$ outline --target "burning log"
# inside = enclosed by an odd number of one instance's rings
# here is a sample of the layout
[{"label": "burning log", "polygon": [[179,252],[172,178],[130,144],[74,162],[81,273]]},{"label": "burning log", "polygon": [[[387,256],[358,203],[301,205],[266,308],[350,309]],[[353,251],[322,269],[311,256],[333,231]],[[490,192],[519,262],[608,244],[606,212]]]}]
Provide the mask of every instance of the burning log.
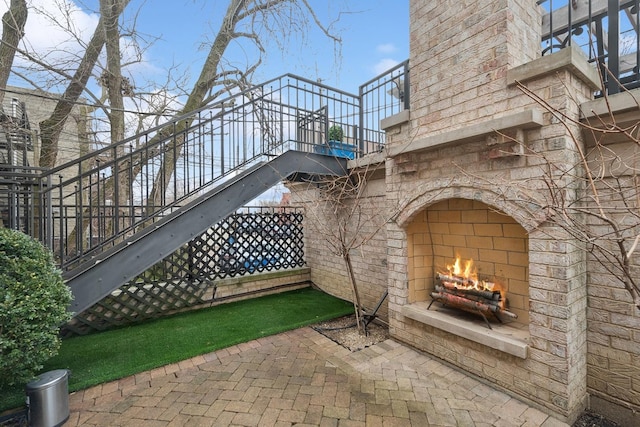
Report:
[{"label": "burning log", "polygon": [[513,319],[517,319],[518,317],[518,315],[505,309],[501,309],[497,314],[504,315]]},{"label": "burning log", "polygon": [[444,304],[448,304],[469,311],[505,315],[513,319],[517,318],[517,314],[513,313],[501,308],[499,304],[493,304],[489,302],[484,302],[470,299],[466,297],[446,292],[440,292],[436,291],[431,293],[433,299]]},{"label": "burning log", "polygon": [[490,330],[491,326],[485,315],[491,314],[500,322],[502,315],[515,319],[517,315],[504,309],[506,301],[503,297],[501,292],[495,283],[477,280],[477,274],[473,267],[472,260],[467,261],[463,269],[461,259],[457,257],[454,265],[447,265],[448,274],[438,273],[435,278],[440,282],[435,285],[435,291],[431,293],[432,301],[429,308],[434,301],[466,311],[481,315]]},{"label": "burning log", "polygon": [[440,281],[435,287],[435,291],[431,293],[433,299],[432,303],[435,301],[466,311],[479,314],[483,317],[487,326],[492,328],[484,314],[490,314],[501,322],[501,316],[505,316],[513,319],[517,318],[517,314],[507,311],[504,307],[505,302],[502,298],[502,292],[499,290],[493,290],[495,284],[491,282],[480,282],[477,280],[456,275],[438,273],[436,278]]},{"label": "burning log", "polygon": [[436,292],[431,293],[432,298],[446,304],[448,303],[456,306],[474,311],[490,312],[495,313],[501,308],[496,305],[483,303],[479,301],[475,301],[462,296],[457,295],[446,292]]},{"label": "burning log", "polygon": [[471,300],[481,302],[483,303],[500,307],[503,307],[503,302],[499,296],[495,299],[492,294],[488,297],[481,294],[487,291],[463,290],[449,287],[445,282],[441,284],[437,284],[435,287],[436,292],[446,293],[454,295]]},{"label": "burning log", "polygon": [[441,283],[446,289],[452,292],[461,292],[467,295],[473,295],[484,299],[497,301],[501,300],[501,291],[492,291],[472,289],[466,289],[458,287],[456,284],[451,282],[442,280]]},{"label": "burning log", "polygon": [[445,281],[453,283],[456,283],[464,286],[471,287],[475,286],[476,282],[474,280],[462,277],[457,276],[453,276],[440,273],[436,273],[436,278],[441,281]]},{"label": "burning log", "polygon": [[492,289],[495,283],[491,282],[483,282],[482,286],[478,281],[471,278],[467,278],[459,276],[455,276],[439,273],[437,273],[436,278],[441,281],[444,282],[456,283],[468,288],[478,288],[479,286],[485,289]]}]

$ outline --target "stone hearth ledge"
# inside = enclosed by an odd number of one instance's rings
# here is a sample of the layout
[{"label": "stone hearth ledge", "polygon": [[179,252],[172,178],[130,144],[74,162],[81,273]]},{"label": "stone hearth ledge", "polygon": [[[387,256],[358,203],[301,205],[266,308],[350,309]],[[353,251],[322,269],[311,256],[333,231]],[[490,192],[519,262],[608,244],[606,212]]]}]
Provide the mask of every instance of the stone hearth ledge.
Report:
[{"label": "stone hearth ledge", "polygon": [[525,340],[528,333],[507,324],[492,324],[493,329],[486,328],[486,324],[466,321],[438,309],[434,306],[428,310],[429,302],[425,301],[404,305],[401,309],[401,314],[416,321],[484,345],[525,360],[528,355],[528,345]]}]

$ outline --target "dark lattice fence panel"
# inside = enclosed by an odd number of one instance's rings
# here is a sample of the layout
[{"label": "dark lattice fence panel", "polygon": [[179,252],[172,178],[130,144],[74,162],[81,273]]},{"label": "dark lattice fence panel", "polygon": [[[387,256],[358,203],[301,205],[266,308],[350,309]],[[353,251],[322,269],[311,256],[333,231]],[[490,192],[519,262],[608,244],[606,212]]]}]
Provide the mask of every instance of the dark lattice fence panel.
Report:
[{"label": "dark lattice fence panel", "polygon": [[217,224],[137,277],[70,321],[63,329],[63,335],[83,334],[157,317],[179,310],[211,301],[211,294],[215,300],[216,284],[218,280],[237,276],[304,266],[303,217],[302,211],[294,208],[246,208],[246,212],[236,213]]},{"label": "dark lattice fence panel", "polygon": [[215,276],[219,278],[231,277],[265,271],[269,271],[302,266],[305,264],[304,253],[302,221],[303,217],[301,212],[292,211],[276,212],[263,212],[256,213],[234,214],[220,227],[212,229],[215,234],[218,249],[214,256],[214,263],[216,267]]}]

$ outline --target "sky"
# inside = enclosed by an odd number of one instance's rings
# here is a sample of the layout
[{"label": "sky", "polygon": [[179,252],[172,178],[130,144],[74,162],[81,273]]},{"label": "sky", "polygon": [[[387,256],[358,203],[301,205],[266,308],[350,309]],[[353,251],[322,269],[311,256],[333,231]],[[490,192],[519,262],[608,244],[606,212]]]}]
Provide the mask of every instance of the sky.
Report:
[{"label": "sky", "polygon": [[[275,51],[269,52],[257,76],[259,81],[264,81],[288,72],[315,80],[320,79],[325,83],[347,91],[357,91],[357,86],[396,64],[408,58],[409,30],[409,1],[387,0],[310,0],[322,22],[332,22],[343,11],[339,21],[331,26],[342,39],[341,52],[337,57],[336,46],[311,24],[304,40],[299,39],[291,40],[284,55],[272,42],[269,46]],[[149,53],[154,61],[168,61],[172,58],[177,62],[201,64],[205,51],[198,51],[198,45],[204,37],[210,37],[219,24],[213,15],[226,8],[226,1],[206,1],[178,0],[174,3],[182,7],[153,10],[153,14],[142,13],[139,22],[140,28],[149,28],[148,32],[156,32],[159,27],[163,36]],[[148,2],[142,10],[150,10],[152,2]],[[242,58],[243,52],[231,52]],[[194,31],[184,31],[187,26]]]},{"label": "sky", "polygon": [[[349,92],[357,92],[358,86],[407,58],[409,41],[408,30],[408,1],[388,0],[308,0],[320,19],[343,40],[339,47],[322,34],[313,23],[309,23],[303,33],[293,37],[283,46],[277,41],[283,38],[282,32],[271,36],[266,44],[267,54],[254,80],[258,83],[286,73],[292,73],[324,83]],[[227,0],[132,0],[122,17],[127,25],[135,21],[135,29],[146,41],[155,40],[144,53],[143,62],[128,69],[137,78],[162,81],[166,74],[165,69],[174,66],[193,83],[209,49],[202,43],[212,39],[220,24],[220,19],[228,4]],[[60,20],[65,20],[69,15],[71,24],[79,30],[85,40],[90,37],[99,17],[96,12],[99,8],[97,0],[27,0],[30,10],[23,45],[54,58],[62,46],[71,51],[72,45],[64,41],[67,37],[35,10],[45,11]],[[242,63],[254,58],[256,52],[241,46],[234,46],[227,54],[231,61]],[[5,14],[10,0],[0,0],[0,13]],[[19,83],[19,79],[13,78],[11,84]],[[293,27],[297,24],[292,20],[288,25]]]},{"label": "sky", "polygon": [[[342,40],[339,45],[330,40],[311,22],[285,41],[287,29],[299,25],[295,18],[281,21],[284,30],[271,35],[265,42],[266,53],[262,65],[255,74],[253,82],[261,83],[287,73],[295,74],[357,95],[359,86],[409,57],[409,1],[389,0],[308,0],[320,21]],[[164,84],[168,68],[175,67],[175,74],[185,79],[185,92],[189,91],[196,79],[209,49],[207,44],[216,34],[229,0],[131,0],[121,20],[125,26],[134,25],[140,39],[151,43],[142,53],[142,61],[127,67],[124,74],[130,73],[137,87],[151,88],[155,81],[159,88]],[[57,21],[70,26],[85,43],[90,38],[99,19],[99,0],[27,0],[29,13],[21,48],[34,52],[50,62],[63,64],[66,56],[82,52],[72,39],[51,22]],[[234,44],[226,53],[227,59],[235,64],[242,64],[254,59],[256,51],[246,46]],[[135,52],[127,46],[127,37],[121,43],[126,62]],[[28,88],[23,80],[14,75],[8,84]],[[11,0],[0,0],[0,14],[5,14]],[[53,92],[64,90],[64,86],[43,88]],[[95,84],[90,89],[95,93],[101,92]],[[280,198],[277,194],[268,197]]]}]

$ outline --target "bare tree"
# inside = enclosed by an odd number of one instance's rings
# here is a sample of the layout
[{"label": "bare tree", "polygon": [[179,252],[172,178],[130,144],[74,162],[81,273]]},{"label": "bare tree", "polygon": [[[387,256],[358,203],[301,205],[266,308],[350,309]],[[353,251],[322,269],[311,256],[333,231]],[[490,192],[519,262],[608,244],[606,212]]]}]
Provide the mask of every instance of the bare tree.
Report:
[{"label": "bare tree", "polygon": [[[164,87],[148,92],[138,91],[136,81],[124,77],[125,63],[121,63],[123,36],[134,37],[136,32],[134,27],[123,32],[122,14],[129,5],[130,0],[100,0],[100,19],[90,40],[84,44],[81,36],[75,32],[69,14],[67,19],[48,16],[51,23],[64,29],[82,50],[78,52],[67,52],[66,58],[55,63],[53,58],[24,49],[17,51],[34,68],[11,69],[14,75],[39,88],[67,86],[49,118],[40,123],[41,149],[39,165],[45,167],[55,166],[59,149],[59,142],[64,125],[81,96],[86,96],[95,106],[86,110],[106,118],[108,137],[99,138],[95,143],[104,145],[122,140],[127,133],[132,134],[136,129],[126,130],[124,95],[131,98],[131,105],[158,110],[157,123],[163,123],[170,115],[177,116],[189,113],[225,95],[235,93],[250,86],[253,74],[262,61],[267,41],[281,43],[296,33],[303,34],[309,25],[315,25],[334,42],[339,43],[340,39],[321,23],[307,0],[229,0],[220,26],[211,39],[208,55],[201,69],[198,79],[189,90],[182,89],[185,101],[179,108],[170,108],[171,104],[176,105],[175,98],[158,96],[172,92],[171,82],[180,88],[186,88],[185,81],[177,82],[168,72]],[[155,138],[171,140],[161,164],[148,168],[142,160],[135,165],[117,164],[120,170],[128,169],[129,180],[119,179],[116,187],[113,175],[101,187],[101,197],[117,198],[123,201],[131,194],[135,179],[140,179],[138,175],[154,172],[155,176],[145,177],[145,181],[155,183],[146,200],[152,211],[164,201],[168,180],[175,176],[177,163],[183,152],[184,141],[178,135],[191,124],[188,119],[172,127],[171,131],[160,132]],[[243,68],[235,67],[225,57],[231,44],[248,42],[255,47],[256,56]],[[149,126],[153,118],[141,111],[137,126],[138,130]],[[43,85],[31,77],[39,72],[48,74],[49,82]],[[102,95],[94,95],[88,85],[97,81],[103,89]],[[166,102],[152,105],[148,100],[161,98]],[[74,236],[81,231],[73,230],[71,242],[77,240]],[[100,64],[106,48],[106,64]],[[119,157],[125,147],[119,147],[119,153],[112,153]],[[138,143],[143,144],[156,141],[144,140]],[[86,203],[85,206],[95,206],[99,203]],[[82,197],[99,197],[86,194]]]},{"label": "bare tree", "polygon": [[[336,42],[341,40],[331,33],[320,21],[307,0],[298,1],[292,0],[230,0],[224,17],[212,43],[207,57],[197,80],[191,91],[183,108],[178,115],[186,114],[201,107],[225,94],[231,93],[235,90],[249,88],[253,73],[261,63],[264,50],[263,40],[273,37],[277,39],[290,35],[294,28],[302,28],[309,16],[325,35]],[[234,40],[247,39],[252,41],[261,53],[247,69],[227,68],[223,61],[224,54]],[[176,167],[176,162],[182,152],[184,139],[174,139],[175,148],[169,149],[156,177],[155,184],[148,201],[153,206],[159,206],[162,195],[158,193],[166,187]],[[175,126],[175,133],[178,134],[190,125],[190,120],[186,120]],[[298,18],[293,20],[282,18],[294,16]]]},{"label": "bare tree", "polygon": [[[41,149],[39,167],[51,167],[55,165],[59,140],[63,127],[70,115],[73,107],[85,90],[94,68],[107,39],[107,33],[105,25],[105,19],[116,20],[128,4],[130,0],[113,1],[111,9],[108,4],[104,6],[110,11],[109,17],[101,16],[93,35],[85,50],[81,60],[63,95],[49,118],[40,123],[41,139]],[[107,1],[102,0],[101,4]]]},{"label": "bare tree", "polygon": [[358,330],[362,333],[366,333],[365,313],[362,306],[359,284],[353,262],[353,256],[383,234],[387,224],[398,211],[385,208],[385,192],[371,192],[370,183],[374,172],[369,165],[364,167],[351,169],[345,176],[326,178],[312,184],[307,190],[313,194],[305,211],[306,224],[318,238],[322,240],[327,250],[342,260],[350,286]]},{"label": "bare tree", "polygon": [[[609,282],[613,278],[621,283],[636,307],[640,308],[640,265],[637,254],[640,235],[640,121],[622,122],[611,109],[605,91],[603,91],[608,111],[600,115],[582,114],[582,117],[594,117],[589,120],[581,120],[554,106],[524,85],[518,84],[521,90],[552,115],[554,121],[564,127],[569,137],[562,149],[564,154],[560,160],[551,152],[533,147],[511,136],[503,133],[502,137],[520,145],[523,155],[530,157],[529,164],[539,165],[538,176],[519,182],[492,182],[494,188],[502,189],[504,198],[517,202],[537,216],[542,213],[544,218],[552,227],[563,231],[570,242],[586,252],[588,262],[592,264],[591,273]],[[482,175],[474,174],[473,180],[487,180]],[[640,105],[631,92],[626,93],[634,99],[636,106]],[[579,100],[573,99],[575,106],[579,108]],[[471,174],[460,167],[465,174]]]},{"label": "bare tree", "polygon": [[[635,306],[640,308],[640,283],[638,279],[639,266],[636,253],[640,239],[640,183],[638,174],[640,170],[640,122],[622,123],[610,108],[604,115],[595,115],[594,120],[578,121],[555,109],[522,85],[522,90],[553,114],[570,132],[572,141],[577,152],[578,163],[572,168],[561,168],[557,165],[547,165],[573,178],[578,184],[576,197],[564,197],[566,190],[559,180],[545,180],[552,203],[547,206],[550,220],[561,227],[583,245],[589,255],[603,270],[620,281],[630,296]],[[583,133],[586,143],[582,146],[580,137],[575,134],[576,129]],[[636,106],[640,105],[630,92],[626,93],[633,98]]]}]

